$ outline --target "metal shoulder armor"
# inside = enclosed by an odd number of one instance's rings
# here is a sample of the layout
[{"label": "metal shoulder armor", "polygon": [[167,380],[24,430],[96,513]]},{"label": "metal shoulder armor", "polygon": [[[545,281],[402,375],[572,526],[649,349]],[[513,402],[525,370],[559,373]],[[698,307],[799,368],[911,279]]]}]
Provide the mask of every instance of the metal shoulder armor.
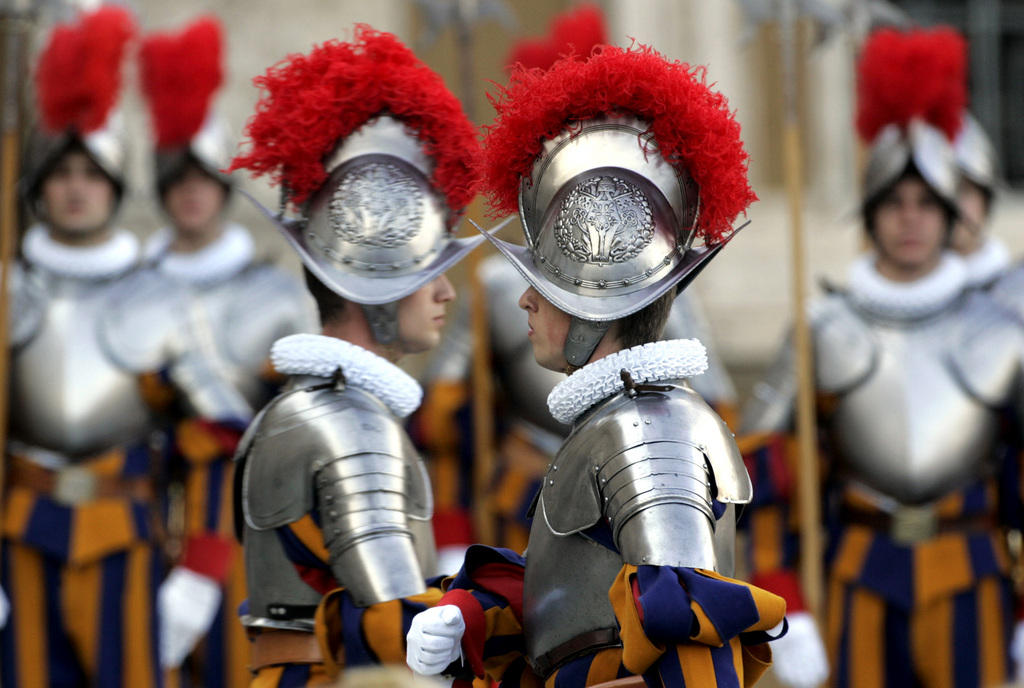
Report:
[{"label": "metal shoulder armor", "polygon": [[842,293],[832,293],[812,307],[810,315],[815,361],[815,375],[817,388],[822,392],[840,394],[858,385],[867,378],[876,364],[878,355],[878,345],[867,323],[853,309]]},{"label": "metal shoulder armor", "polygon": [[298,281],[270,263],[258,263],[250,266],[237,277],[232,302],[225,314],[223,345],[231,361],[250,370],[258,368],[267,360],[272,342],[287,335],[315,330],[315,317],[310,297]]},{"label": "metal shoulder armor", "polygon": [[981,291],[970,294],[959,319],[958,331],[952,340],[951,361],[955,371],[969,393],[987,406],[1000,407],[1015,401],[1020,392],[1024,351],[1024,327],[1015,315],[986,293]]},{"label": "metal shoulder armor", "polygon": [[112,298],[100,324],[101,340],[112,359],[127,370],[137,373],[165,371],[192,413],[201,417],[217,419],[250,419],[253,409],[226,377],[217,368],[200,347],[193,345],[198,330],[188,307],[187,297],[181,286],[150,268],[143,268],[125,278]]},{"label": "metal shoulder armor", "polygon": [[606,518],[612,527],[613,538],[628,563],[717,568],[713,501],[729,504],[750,502],[753,489],[731,432],[726,425],[685,381],[675,381],[664,386],[650,387],[632,397],[624,392],[605,402],[576,427],[549,468],[540,496],[541,512],[549,529],[558,536],[582,531]]},{"label": "metal shoulder armor", "polygon": [[425,576],[431,574],[432,543],[421,542],[430,535],[417,523],[427,524],[432,514],[431,492],[425,468],[398,421],[375,396],[353,387],[342,387],[323,379],[286,393],[274,400],[247,441],[240,497],[243,516],[248,527],[262,531],[284,526],[317,509],[333,575],[351,592],[356,603],[363,606],[423,592]]}]

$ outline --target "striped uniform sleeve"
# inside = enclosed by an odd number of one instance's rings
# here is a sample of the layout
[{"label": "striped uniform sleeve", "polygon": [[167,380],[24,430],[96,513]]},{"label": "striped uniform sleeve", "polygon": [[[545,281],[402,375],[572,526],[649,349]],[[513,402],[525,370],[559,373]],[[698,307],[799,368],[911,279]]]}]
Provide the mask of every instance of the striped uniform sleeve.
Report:
[{"label": "striped uniform sleeve", "polygon": [[465,564],[455,577],[447,582],[445,594],[438,603],[455,605],[460,609],[466,626],[462,641],[463,658],[467,669],[479,679],[488,674],[494,681],[501,681],[505,672],[525,656],[522,623],[523,581],[526,560],[520,555],[508,549],[472,545],[467,552]]},{"label": "striped uniform sleeve", "polygon": [[782,596],[791,612],[806,610],[798,579],[799,536],[797,516],[794,509],[795,485],[792,467],[796,452],[796,438],[785,432],[766,432],[739,438],[738,443],[754,488],[753,500],[746,507],[738,525],[748,534],[748,558],[752,583]]},{"label": "striped uniform sleeve", "polygon": [[434,495],[433,525],[436,546],[440,550],[449,547],[465,547],[475,541],[472,517],[472,492],[474,464],[472,414],[469,384],[463,380],[438,380],[428,387],[423,403],[409,421],[408,428],[411,437],[419,450],[425,455]]},{"label": "striped uniform sleeve", "polygon": [[183,470],[185,525],[185,544],[181,564],[216,581],[225,581],[232,559],[233,531],[232,499],[233,467],[232,457],[244,427],[240,422],[215,422],[197,418],[190,418],[176,423],[174,445]]},{"label": "striped uniform sleeve", "polygon": [[766,632],[783,621],[787,609],[783,599],[758,587],[705,570],[679,567],[637,566],[625,564],[609,590],[609,597],[618,620],[623,647],[622,664],[633,674],[644,676],[649,685],[670,687],[691,685],[733,687],[752,685],[770,664],[770,654],[765,643],[772,638]]}]

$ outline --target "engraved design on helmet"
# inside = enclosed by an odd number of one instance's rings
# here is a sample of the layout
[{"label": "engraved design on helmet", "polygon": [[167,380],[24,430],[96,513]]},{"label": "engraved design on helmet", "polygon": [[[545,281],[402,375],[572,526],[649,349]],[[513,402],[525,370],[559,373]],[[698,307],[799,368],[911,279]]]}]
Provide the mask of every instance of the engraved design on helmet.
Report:
[{"label": "engraved design on helmet", "polygon": [[602,175],[585,180],[576,185],[563,202],[555,228],[555,238],[562,251],[575,262],[601,264],[626,262],[639,254],[653,240],[655,229],[649,202],[638,186],[619,178]]},{"label": "engraved design on helmet", "polygon": [[392,163],[372,162],[352,168],[344,177],[332,197],[329,207],[329,222],[332,229],[342,240],[359,245],[382,248],[394,248],[407,244],[419,233],[423,220],[423,194],[416,182]]}]

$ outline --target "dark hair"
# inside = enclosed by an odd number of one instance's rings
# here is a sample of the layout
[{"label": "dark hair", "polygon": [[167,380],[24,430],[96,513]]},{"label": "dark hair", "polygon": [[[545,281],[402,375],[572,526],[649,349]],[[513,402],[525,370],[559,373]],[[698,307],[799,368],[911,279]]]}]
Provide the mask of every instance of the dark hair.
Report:
[{"label": "dark hair", "polygon": [[321,326],[324,326],[343,317],[346,306],[349,302],[325,285],[307,268],[303,266],[303,271],[306,285],[316,304]]},{"label": "dark hair", "polygon": [[618,331],[618,338],[623,348],[627,348],[659,340],[666,324],[676,295],[675,288],[670,291],[643,309],[617,321]]},{"label": "dark hair", "polygon": [[[33,172],[27,175],[24,182],[25,186],[24,197],[32,211],[38,217],[42,217],[42,212],[40,208],[42,189],[46,181],[65,157],[73,153],[83,153],[110,184],[114,191],[115,197],[115,209],[123,200],[124,188],[122,182],[114,178],[96,160],[78,136],[67,137],[63,145],[51,151]],[[29,154],[40,155],[35,150]],[[44,145],[37,142],[36,146]]]},{"label": "dark hair", "polygon": [[915,179],[922,182],[933,199],[937,201],[944,211],[946,222],[946,231],[947,241],[951,239],[953,229],[958,213],[958,209],[951,205],[948,201],[937,194],[931,186],[922,176],[911,162],[904,172],[890,185],[886,187],[864,202],[862,210],[865,230],[870,237],[874,238],[875,226],[875,217],[879,207],[888,197],[899,183],[907,179]]}]

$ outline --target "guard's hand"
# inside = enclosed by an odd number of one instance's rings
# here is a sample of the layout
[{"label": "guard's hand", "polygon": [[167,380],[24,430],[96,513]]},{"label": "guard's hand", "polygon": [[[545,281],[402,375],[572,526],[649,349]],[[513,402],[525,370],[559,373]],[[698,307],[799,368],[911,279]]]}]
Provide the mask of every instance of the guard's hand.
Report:
[{"label": "guard's hand", "polygon": [[1024,681],[1024,621],[1018,621],[1015,626],[1010,646],[1010,655],[1015,667],[1014,672],[1015,680],[1018,684]]},{"label": "guard's hand", "polygon": [[0,629],[3,629],[6,625],[9,617],[10,607],[9,601],[2,587],[0,587]]},{"label": "guard's hand", "polygon": [[220,605],[222,595],[220,585],[214,580],[182,566],[178,566],[173,569],[158,591],[157,608],[160,626],[160,662],[163,669],[173,669],[179,667],[201,638],[206,634],[213,622]]},{"label": "guard's hand", "polygon": [[813,617],[807,612],[796,612],[787,615],[789,627],[785,636],[771,642],[771,647],[773,654],[773,670],[779,682],[790,688],[816,688],[824,684],[830,673],[825,648]]},{"label": "guard's hand", "polygon": [[412,621],[407,638],[407,664],[415,672],[426,675],[440,674],[444,669],[461,656],[461,640],[465,630],[465,623],[459,608],[453,605],[441,605],[417,614]]}]

